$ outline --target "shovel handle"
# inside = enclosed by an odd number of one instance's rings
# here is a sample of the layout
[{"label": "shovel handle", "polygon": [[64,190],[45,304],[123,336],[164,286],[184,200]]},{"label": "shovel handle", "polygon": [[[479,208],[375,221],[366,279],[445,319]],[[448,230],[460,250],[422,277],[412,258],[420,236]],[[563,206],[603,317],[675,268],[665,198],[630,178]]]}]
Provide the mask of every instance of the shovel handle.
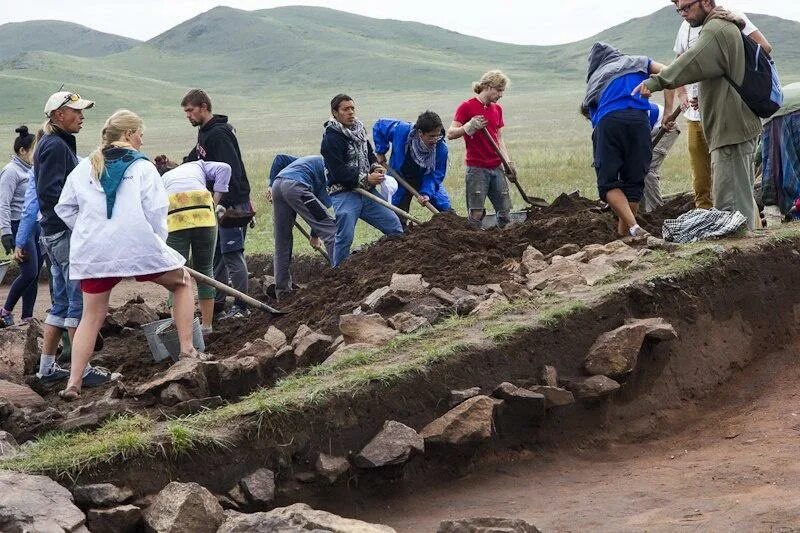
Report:
[{"label": "shovel handle", "polygon": [[[655,148],[656,146],[664,136],[668,132],[661,126],[651,144],[652,148]],[[668,118],[668,122],[675,122],[682,111],[682,109],[680,105],[676,107],[676,108]]]},{"label": "shovel handle", "polygon": [[[311,236],[307,230],[295,219],[294,225],[301,233],[307,240],[311,241]],[[312,246],[316,250],[322,255],[329,264],[331,264],[331,260],[329,256],[326,251],[321,248],[316,246]]]},{"label": "shovel handle", "polygon": [[[391,167],[388,167],[388,173],[397,180],[400,185],[402,186],[420,202],[423,196],[401,176],[400,173]],[[420,203],[434,214],[438,214],[441,212],[429,202],[430,200]]]},{"label": "shovel handle", "polygon": [[524,201],[530,205],[540,207],[546,207],[549,205],[543,198],[529,198],[519,182],[509,162],[492,136],[484,127],[481,131],[483,132],[486,138],[496,153],[500,158],[507,178],[513,183]]},{"label": "shovel handle", "polygon": [[418,225],[423,224],[419,220],[397,207],[374,194],[360,187],[357,187],[352,190],[358,193],[393,211],[399,216],[404,218]]},{"label": "shovel handle", "polygon": [[184,268],[190,276],[199,282],[213,287],[219,291],[239,299],[243,301],[249,305],[261,310],[277,315],[287,314],[285,312],[276,309],[220,282],[188,267],[184,266]]}]

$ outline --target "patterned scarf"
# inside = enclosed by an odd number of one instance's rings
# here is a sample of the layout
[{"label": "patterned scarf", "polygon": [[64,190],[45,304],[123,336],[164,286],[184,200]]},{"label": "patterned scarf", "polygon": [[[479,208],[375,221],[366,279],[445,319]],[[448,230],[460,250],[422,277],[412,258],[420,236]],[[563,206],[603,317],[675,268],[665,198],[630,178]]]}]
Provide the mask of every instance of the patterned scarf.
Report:
[{"label": "patterned scarf", "polygon": [[356,161],[352,160],[348,161],[348,166],[352,166],[357,165],[359,176],[369,174],[370,166],[368,155],[368,145],[367,132],[363,124],[360,120],[356,119],[352,127],[346,127],[332,117],[326,124],[326,127],[341,133],[350,140],[355,149]]},{"label": "patterned scarf", "polygon": [[436,163],[436,151],[437,145],[431,147],[421,140],[420,132],[416,128],[412,128],[407,143],[408,149],[415,163],[429,172],[434,170]]}]

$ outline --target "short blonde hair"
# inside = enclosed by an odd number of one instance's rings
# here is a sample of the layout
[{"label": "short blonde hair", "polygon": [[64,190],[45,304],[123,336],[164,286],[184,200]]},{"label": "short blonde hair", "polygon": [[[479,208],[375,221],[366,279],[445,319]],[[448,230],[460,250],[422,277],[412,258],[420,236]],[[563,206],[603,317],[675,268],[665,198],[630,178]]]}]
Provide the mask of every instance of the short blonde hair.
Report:
[{"label": "short blonde hair", "polygon": [[143,121],[138,115],[128,110],[123,109],[115,112],[106,120],[101,134],[102,138],[100,146],[90,155],[90,159],[92,167],[92,174],[95,178],[99,178],[103,171],[105,164],[103,150],[124,139],[125,133],[129,131],[137,131],[143,129]]},{"label": "short blonde hair", "polygon": [[477,94],[488,88],[505,89],[510,85],[510,80],[501,70],[490,70],[482,75],[481,79],[477,82],[473,82],[473,91]]}]

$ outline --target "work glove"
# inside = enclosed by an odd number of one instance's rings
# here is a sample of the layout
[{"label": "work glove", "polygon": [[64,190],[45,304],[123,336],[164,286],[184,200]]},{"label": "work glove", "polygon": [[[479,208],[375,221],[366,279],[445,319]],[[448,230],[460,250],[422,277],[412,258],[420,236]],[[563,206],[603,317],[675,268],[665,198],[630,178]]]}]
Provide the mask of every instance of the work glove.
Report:
[{"label": "work glove", "polygon": [[463,126],[465,133],[471,137],[479,130],[485,128],[485,118],[481,116],[477,115],[466,122]]},{"label": "work glove", "polygon": [[1,237],[2,241],[2,245],[4,249],[6,254],[11,254],[14,250],[14,240],[12,234],[6,234]]},{"label": "work glove", "polygon": [[222,218],[226,211],[226,208],[223,206],[218,204],[215,209],[216,215],[218,220]]}]

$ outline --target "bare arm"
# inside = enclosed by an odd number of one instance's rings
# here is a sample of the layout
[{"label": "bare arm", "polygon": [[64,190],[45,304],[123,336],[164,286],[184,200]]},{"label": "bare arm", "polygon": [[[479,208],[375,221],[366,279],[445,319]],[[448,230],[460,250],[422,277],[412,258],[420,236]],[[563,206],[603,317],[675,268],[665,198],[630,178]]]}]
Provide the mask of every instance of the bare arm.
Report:
[{"label": "bare arm", "polygon": [[761,47],[767,54],[771,54],[773,50],[772,46],[760,30],[757,30],[748,36],[753,39],[757,44],[761,45]]},{"label": "bare arm", "polygon": [[452,140],[460,138],[464,136],[465,132],[462,123],[454,120],[451,124],[446,133],[447,140]]}]

